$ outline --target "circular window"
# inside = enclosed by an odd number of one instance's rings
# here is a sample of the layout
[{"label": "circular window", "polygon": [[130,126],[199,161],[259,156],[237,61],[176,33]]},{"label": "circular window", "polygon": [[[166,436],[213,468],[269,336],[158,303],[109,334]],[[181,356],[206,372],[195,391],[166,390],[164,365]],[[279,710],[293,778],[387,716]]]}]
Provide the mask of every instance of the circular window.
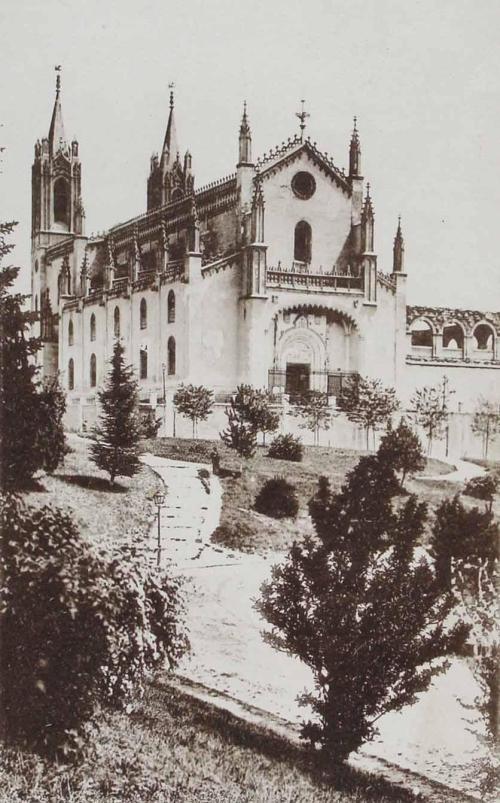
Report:
[{"label": "circular window", "polygon": [[310,173],[303,171],[299,172],[293,177],[291,186],[294,193],[298,198],[305,200],[310,198],[314,194],[316,187],[316,183],[314,178]]}]

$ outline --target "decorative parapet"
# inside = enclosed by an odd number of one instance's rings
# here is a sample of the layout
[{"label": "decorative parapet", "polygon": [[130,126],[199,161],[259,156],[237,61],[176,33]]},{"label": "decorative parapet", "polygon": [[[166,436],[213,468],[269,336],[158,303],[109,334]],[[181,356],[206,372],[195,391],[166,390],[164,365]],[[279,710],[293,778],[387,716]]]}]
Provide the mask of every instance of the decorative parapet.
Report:
[{"label": "decorative parapet", "polygon": [[387,274],[377,270],[377,279],[379,283],[386,288],[394,293],[396,290],[396,282],[392,274]]},{"label": "decorative parapet", "polygon": [[363,277],[350,275],[346,273],[308,271],[305,266],[298,268],[294,266],[290,269],[283,269],[280,265],[276,267],[268,267],[266,273],[266,285],[270,287],[288,290],[305,290],[315,292],[353,293],[362,295],[364,291]]}]

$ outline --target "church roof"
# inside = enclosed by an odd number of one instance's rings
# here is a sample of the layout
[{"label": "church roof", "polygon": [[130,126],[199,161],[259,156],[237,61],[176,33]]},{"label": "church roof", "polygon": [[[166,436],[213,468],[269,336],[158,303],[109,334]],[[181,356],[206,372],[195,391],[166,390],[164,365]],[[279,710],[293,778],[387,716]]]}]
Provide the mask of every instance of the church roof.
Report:
[{"label": "church roof", "polygon": [[344,172],[336,166],[327,152],[323,152],[317,147],[317,143],[311,141],[309,137],[303,140],[298,134],[265,153],[257,162],[256,166],[263,177],[273,174],[283,167],[299,158],[302,153],[306,153],[310,159],[338,185],[345,193],[350,194],[351,190],[348,178]]}]

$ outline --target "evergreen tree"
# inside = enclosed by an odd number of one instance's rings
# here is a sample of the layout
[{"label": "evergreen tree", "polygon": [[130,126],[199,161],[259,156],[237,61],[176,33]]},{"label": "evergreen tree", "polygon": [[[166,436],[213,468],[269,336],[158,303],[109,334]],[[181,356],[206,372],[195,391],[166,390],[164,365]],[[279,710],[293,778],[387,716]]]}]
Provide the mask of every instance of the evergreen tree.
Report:
[{"label": "evergreen tree", "polygon": [[[57,382],[41,390],[37,376],[36,355],[41,346],[41,341],[30,334],[31,326],[34,321],[34,314],[24,309],[27,296],[11,291],[19,272],[19,267],[8,265],[0,269],[0,426],[2,441],[2,464],[1,481],[2,487],[12,489],[19,488],[26,484],[39,469],[53,471],[65,456],[66,448],[62,420],[64,409],[64,397],[60,388],[56,392]],[[0,264],[14,246],[6,241],[16,227],[14,222],[0,223]]]},{"label": "evergreen tree", "polygon": [[251,457],[255,452],[257,441],[257,433],[264,422],[261,393],[255,390],[250,384],[240,384],[225,411],[228,421],[228,428],[219,434],[224,443],[243,457]]},{"label": "evergreen tree", "polygon": [[427,508],[412,495],[403,507],[393,510],[392,499],[399,486],[391,466],[376,454],[361,459],[338,494],[333,494],[324,477],[309,507],[318,537],[308,537],[292,546],[284,563],[273,568],[272,579],[262,587],[262,597],[256,607],[273,628],[267,637],[276,646],[298,657],[312,669],[316,688],[302,697],[301,702],[312,707],[316,719],[303,725],[303,737],[323,750],[328,761],[338,765],[375,734],[378,717],[413,702],[416,695],[427,688],[433,675],[445,668],[444,656],[458,648],[465,638],[467,630],[461,625],[451,626],[447,631],[443,624],[454,603],[451,595],[441,594],[427,560],[417,558],[416,548],[423,531]]},{"label": "evergreen tree", "polygon": [[141,436],[141,428],[138,412],[138,387],[131,366],[125,366],[123,345],[117,340],[114,347],[110,370],[103,388],[98,391],[98,399],[101,410],[98,426],[94,429],[93,442],[90,448],[91,458],[97,466],[109,474],[111,487],[117,475],[132,476],[139,471],[138,447]]},{"label": "evergreen tree", "polygon": [[379,448],[379,455],[384,457],[392,466],[395,471],[401,472],[400,487],[404,487],[405,479],[407,475],[415,473],[425,468],[426,462],[420,441],[418,437],[402,419],[395,430],[389,425],[388,430],[381,440]]}]

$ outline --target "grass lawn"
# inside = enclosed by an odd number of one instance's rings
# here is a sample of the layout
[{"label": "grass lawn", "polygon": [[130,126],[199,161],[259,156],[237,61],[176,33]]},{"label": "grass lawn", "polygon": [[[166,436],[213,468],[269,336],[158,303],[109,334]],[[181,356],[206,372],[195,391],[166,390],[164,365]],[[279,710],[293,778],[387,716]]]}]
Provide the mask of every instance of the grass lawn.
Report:
[{"label": "grass lawn", "polygon": [[191,698],[165,684],[159,683],[151,685],[133,714],[114,714],[103,718],[101,732],[95,741],[95,754],[80,766],[72,770],[45,765],[35,757],[15,751],[4,751],[0,756],[0,803],[155,803],[361,803],[367,801],[411,801],[413,796],[374,776],[347,769],[343,778],[326,777],[304,751],[285,742],[270,732],[243,722],[226,712]]},{"label": "grass lawn", "polygon": [[[334,491],[339,489],[348,471],[352,469],[359,460],[360,452],[326,447],[305,447],[303,462],[297,463],[267,457],[267,448],[259,447],[254,457],[247,460],[240,458],[220,441],[165,438],[148,441],[144,446],[156,455],[176,459],[210,463],[210,454],[215,444],[221,457],[221,466],[229,472],[241,470],[241,477],[221,477],[224,493],[220,525],[213,535],[212,540],[229,548],[249,552],[264,552],[268,550],[284,550],[294,541],[313,531],[307,512],[307,504],[314,492],[320,475],[328,476]],[[295,485],[300,504],[300,510],[297,519],[274,520],[253,510],[253,502],[258,491],[266,480],[277,475],[284,476]],[[434,506],[445,496],[452,496],[459,488],[458,484],[441,481],[426,481],[415,478],[406,482],[408,490],[417,493]],[[450,465],[430,458],[422,474],[435,475],[449,473]]]},{"label": "grass lawn", "polygon": [[32,505],[54,504],[71,513],[83,536],[99,546],[115,547],[141,536],[147,531],[148,524],[154,515],[154,508],[150,498],[162,483],[152,470],[145,466],[132,478],[118,477],[114,489],[110,488],[106,474],[98,469],[88,456],[88,440],[69,435],[69,445],[73,451],[67,455],[63,466],[59,467],[53,475],[43,476],[25,496],[26,501]]}]

